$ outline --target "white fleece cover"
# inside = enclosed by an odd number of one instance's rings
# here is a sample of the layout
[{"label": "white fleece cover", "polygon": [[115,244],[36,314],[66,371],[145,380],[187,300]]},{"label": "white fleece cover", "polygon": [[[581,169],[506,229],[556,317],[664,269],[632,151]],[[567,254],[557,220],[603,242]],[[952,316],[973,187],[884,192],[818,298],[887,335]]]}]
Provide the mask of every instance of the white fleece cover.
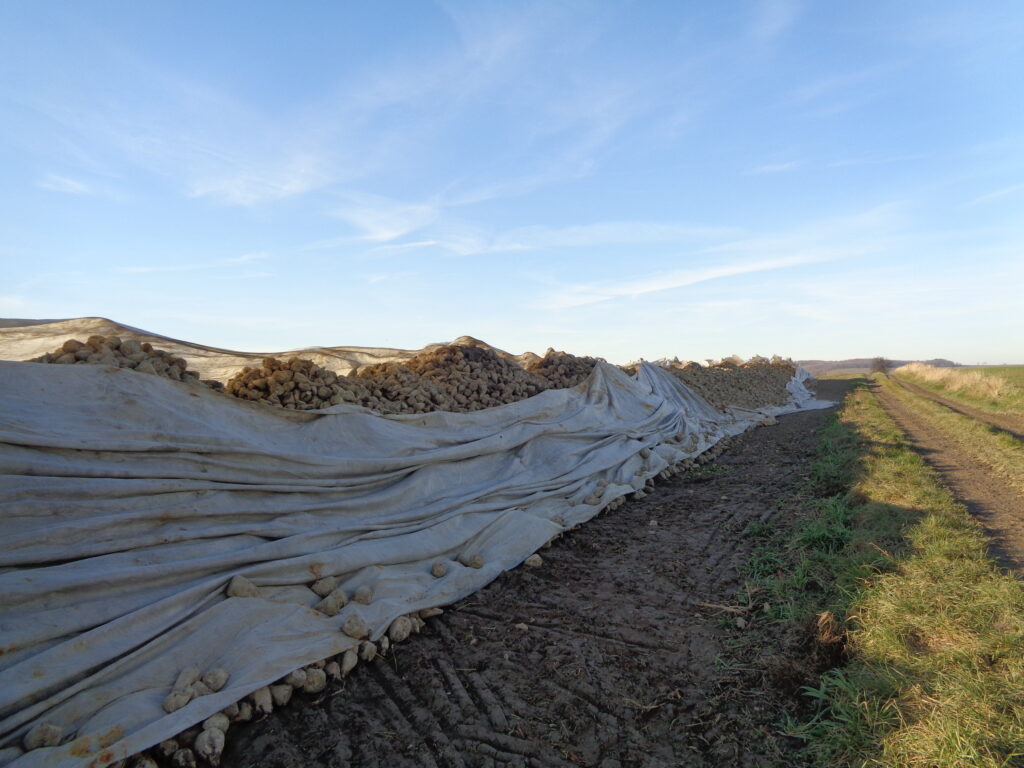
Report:
[{"label": "white fleece cover", "polygon": [[[587,381],[572,389],[550,390],[523,401],[472,413],[382,416],[349,404],[309,413],[276,409],[129,369],[0,361],[0,746],[14,745],[35,722],[54,722],[64,727],[65,743],[25,753],[11,764],[20,768],[106,765],[163,741],[300,666],[340,653],[357,643],[339,630],[349,613],[359,613],[378,639],[397,616],[462,599],[521,562],[557,534],[585,522],[671,464],[702,453],[723,437],[735,435],[771,416],[833,404],[812,399],[803,370],[789,383],[790,404],[757,411],[717,411],[667,371],[645,363],[633,378],[612,365],[599,364]],[[162,705],[179,671],[188,666],[229,670],[226,688],[167,715]],[[311,610],[318,598],[307,586],[318,577],[336,575],[350,594],[362,584],[373,587],[370,605],[350,604],[333,618]],[[259,598],[226,598],[225,586],[240,573],[262,589]],[[462,566],[456,558],[477,553],[485,560],[480,570]],[[429,571],[437,560],[449,565],[440,580]],[[0,328],[0,357],[19,359],[5,347]],[[16,345],[27,346],[22,323]]]}]

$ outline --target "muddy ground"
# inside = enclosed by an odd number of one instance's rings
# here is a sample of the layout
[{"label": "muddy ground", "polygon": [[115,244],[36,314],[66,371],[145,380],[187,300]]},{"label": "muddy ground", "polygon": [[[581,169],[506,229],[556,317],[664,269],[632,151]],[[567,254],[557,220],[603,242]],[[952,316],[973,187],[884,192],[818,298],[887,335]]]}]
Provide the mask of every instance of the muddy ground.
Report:
[{"label": "muddy ground", "polygon": [[[1002,566],[1024,574],[1024,502],[1016,490],[995,476],[983,465],[948,441],[941,433],[876,384],[871,384],[872,389],[882,406],[906,434],[912,447],[941,476],[942,481],[982,525],[991,542],[990,552]],[[1013,417],[994,416],[948,400],[924,389],[896,379],[908,391],[1019,437],[1012,429]]]},{"label": "muddy ground", "polygon": [[[542,551],[543,567],[516,569],[429,622],[424,631],[315,698],[299,698],[261,722],[231,729],[223,764],[229,768],[304,766],[601,766],[792,766],[796,745],[777,732],[780,716],[795,706],[797,687],[816,673],[801,658],[800,641],[747,612],[742,567],[757,543],[751,526],[786,525],[785,499],[805,479],[816,450],[816,432],[832,411],[814,411],[782,417],[776,426],[755,429],[737,438],[715,463],[664,482],[648,497],[601,516]],[[820,397],[839,399],[847,382],[821,382]]]}]

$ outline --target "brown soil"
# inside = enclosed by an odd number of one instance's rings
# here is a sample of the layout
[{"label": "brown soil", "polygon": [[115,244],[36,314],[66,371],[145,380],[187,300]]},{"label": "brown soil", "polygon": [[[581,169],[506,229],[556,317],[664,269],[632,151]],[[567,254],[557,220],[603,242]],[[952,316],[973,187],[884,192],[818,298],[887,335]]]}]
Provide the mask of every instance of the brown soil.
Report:
[{"label": "brown soil", "polygon": [[1024,440],[1024,417],[1008,414],[995,414],[966,405],[950,399],[912,383],[893,377],[889,377],[904,388],[913,393],[930,399],[962,415],[968,416],[1010,434],[1018,440]]},{"label": "brown soil", "polygon": [[[542,552],[542,568],[517,568],[427,623],[427,628],[387,657],[359,667],[350,677],[315,699],[300,697],[263,721],[232,729],[222,764],[228,768],[303,766],[602,766],[800,766],[795,745],[779,734],[776,726],[801,686],[836,659],[822,659],[821,645],[756,618],[760,600],[749,607],[741,569],[758,541],[745,533],[754,523],[788,524],[779,503],[801,484],[816,453],[816,433],[830,411],[813,411],[782,417],[776,426],[759,428],[735,439],[717,462],[660,484],[650,496],[595,519]],[[841,398],[846,382],[820,382],[819,397]]]},{"label": "brown soil", "polygon": [[[912,446],[941,476],[956,498],[964,503],[985,529],[992,542],[992,553],[1003,566],[1024,573],[1024,517],[1021,513],[1024,502],[1014,490],[989,473],[986,468],[948,442],[939,432],[876,384],[871,384],[872,388],[882,406],[908,436]],[[910,384],[908,390],[947,405],[943,399]],[[963,406],[954,403],[953,409],[966,415],[976,416]],[[983,414],[989,419],[992,414]]]}]

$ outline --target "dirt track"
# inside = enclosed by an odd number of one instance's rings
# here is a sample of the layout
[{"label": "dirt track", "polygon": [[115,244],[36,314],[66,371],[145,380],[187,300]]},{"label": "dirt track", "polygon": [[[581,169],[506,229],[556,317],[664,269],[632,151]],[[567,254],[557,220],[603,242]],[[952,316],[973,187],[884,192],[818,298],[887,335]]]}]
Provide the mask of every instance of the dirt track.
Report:
[{"label": "dirt track", "polygon": [[[425,630],[397,648],[395,654],[361,666],[346,680],[317,699],[296,701],[263,721],[231,730],[223,763],[228,768],[300,766],[656,766],[793,765],[788,746],[773,730],[790,696],[793,685],[778,683],[779,653],[783,640],[734,607],[743,581],[740,571],[754,544],[743,532],[756,521],[767,522],[778,513],[777,503],[801,482],[816,451],[816,432],[831,411],[814,411],[783,417],[777,426],[756,429],[738,438],[715,464],[662,483],[649,497],[603,515],[541,552],[545,562],[538,570],[520,567],[428,623]],[[845,382],[821,382],[821,397],[840,398]],[[737,664],[734,651],[739,645],[756,649]]]},{"label": "dirt track", "polygon": [[932,400],[962,415],[968,416],[997,429],[1007,432],[1019,440],[1024,440],[1024,418],[1010,414],[993,414],[949,399],[910,382],[894,377],[890,378],[912,393]]},{"label": "dirt track", "polygon": [[[883,407],[907,434],[913,448],[938,472],[958,500],[964,503],[985,529],[992,542],[992,553],[1004,567],[1013,568],[1024,575],[1024,502],[1014,490],[989,473],[986,468],[951,444],[944,436],[922,419],[910,411],[880,386],[873,384],[872,388]],[[950,404],[943,399],[917,387],[904,385],[910,392],[927,397],[960,413],[977,418],[973,410],[954,403]],[[996,426],[986,419],[980,419]]]}]

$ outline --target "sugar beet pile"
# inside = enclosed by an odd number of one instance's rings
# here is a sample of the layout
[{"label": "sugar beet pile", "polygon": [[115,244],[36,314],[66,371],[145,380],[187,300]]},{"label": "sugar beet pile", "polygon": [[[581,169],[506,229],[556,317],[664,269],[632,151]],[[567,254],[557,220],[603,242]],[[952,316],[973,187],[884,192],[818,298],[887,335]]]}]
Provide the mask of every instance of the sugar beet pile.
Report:
[{"label": "sugar beet pile", "polygon": [[[310,640],[278,661],[272,676],[261,673],[260,643],[229,657],[237,667],[201,659],[218,640],[183,630],[174,674],[138,680],[130,690],[155,692],[158,708],[179,725],[159,742],[114,728],[97,735],[65,726],[60,701],[51,714],[9,727],[0,752],[0,764],[41,765],[35,756],[62,750],[56,764],[101,765],[120,761],[128,768],[217,766],[229,728],[287,704],[295,692],[313,696],[419,630],[448,603],[478,588],[508,567],[542,565],[536,549],[599,513],[645,495],[655,478],[665,479],[719,453],[730,436],[772,418],[766,414],[721,413],[728,406],[779,413],[795,407],[787,389],[797,372],[789,360],[760,358],[704,365],[676,363],[618,369],[599,359],[555,351],[515,358],[470,338],[341,373],[302,357],[268,357],[221,382],[200,377],[180,355],[124,336],[96,335],[70,340],[30,362],[128,369],[182,384],[147,384],[141,377],[108,377],[114,425],[110,448],[90,440],[82,463],[48,478],[50,459],[21,471],[43,482],[42,505],[57,504],[66,477],[105,478],[105,457],[122,449],[119,402],[142,401],[151,389],[160,403],[150,445],[114,460],[130,474],[111,474],[127,483],[155,482],[151,496],[141,496],[144,516],[180,493],[186,494],[183,520],[199,520],[194,536],[177,543],[207,548],[204,561],[181,549],[175,576],[201,564],[216,585],[214,607],[247,605],[235,643],[267,635],[281,641],[283,626]],[[346,476],[353,455],[344,428],[309,432],[280,431],[281,411],[318,411],[341,405],[358,405],[382,415],[480,412],[454,431],[424,436],[411,420],[385,420],[344,408],[321,417],[361,429],[355,451],[373,443],[383,459]],[[59,526],[40,539],[27,536],[20,558],[39,574],[50,561],[67,563],[59,549],[63,535],[74,552],[92,520],[83,513],[65,530]],[[226,449],[216,450],[224,430],[208,422],[220,402],[255,418]],[[102,485],[95,491],[97,532],[117,513],[133,520],[132,491],[114,495]],[[163,527],[155,539],[117,540],[93,559],[149,549],[180,529]],[[209,408],[192,421],[197,448],[177,451],[174,422],[199,406]],[[229,557],[239,514],[246,553],[260,545],[274,551],[222,565],[210,560]],[[49,385],[38,372],[11,390],[13,402]],[[126,616],[146,612],[150,604],[125,587]],[[276,547],[314,535],[326,538],[308,549],[277,551]],[[99,368],[83,370],[83,391],[97,392]],[[451,540],[424,550],[436,530],[454,527]],[[56,423],[83,418],[69,397]],[[512,414],[486,410],[542,395]],[[306,455],[304,434],[313,434],[323,455]],[[187,470],[190,450],[198,451],[199,481]],[[167,577],[158,575],[153,585],[140,578],[139,588],[167,589]],[[524,442],[506,445],[503,441],[525,430]],[[159,458],[170,445],[172,472]],[[142,536],[137,521],[126,528],[127,536]],[[69,451],[58,441],[53,444],[63,463]],[[57,573],[53,594],[66,595]],[[204,600],[212,599],[204,581],[198,588]],[[123,747],[104,763],[110,745]],[[299,425],[316,431],[319,418]],[[474,489],[462,499],[461,482]],[[253,401],[251,408],[224,398]],[[109,498],[124,507],[106,509]],[[352,509],[370,517],[353,520]],[[390,424],[377,434],[374,422]],[[190,602],[179,616],[192,616]],[[333,635],[320,630],[330,620]],[[26,519],[40,518],[28,507]]]},{"label": "sugar beet pile", "polygon": [[[437,411],[470,412],[524,400],[549,389],[573,388],[585,381],[602,358],[576,356],[549,348],[543,358],[535,358],[524,367],[480,342],[436,346],[405,361],[364,365],[348,376],[336,373],[303,358],[265,358],[260,367],[245,367],[225,383],[203,379],[188,369],[186,361],[148,343],[93,335],[84,342],[70,338],[57,350],[32,360],[40,363],[109,365],[207,386],[245,400],[293,410],[318,410],[341,404],[360,405],[382,414],[413,414]],[[742,363],[727,359],[708,366],[694,363],[667,365],[669,371],[719,410],[731,406],[753,409],[784,404],[788,396],[786,385],[796,372],[792,361],[778,358],[755,357]]]}]

